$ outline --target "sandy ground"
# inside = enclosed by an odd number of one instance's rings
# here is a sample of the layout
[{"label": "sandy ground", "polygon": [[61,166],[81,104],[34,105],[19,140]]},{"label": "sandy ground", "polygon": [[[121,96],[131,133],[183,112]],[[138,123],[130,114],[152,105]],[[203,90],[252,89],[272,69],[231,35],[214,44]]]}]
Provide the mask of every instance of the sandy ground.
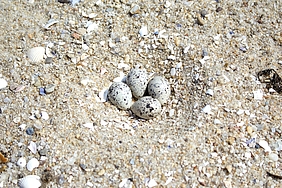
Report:
[{"label": "sandy ground", "polygon": [[[15,0],[0,1],[0,22],[0,77],[9,84],[0,90],[0,151],[9,161],[0,163],[0,187],[16,187],[20,178],[29,175],[38,175],[41,179],[42,187],[239,187],[280,187],[282,179],[281,95],[272,89],[268,90],[265,83],[261,83],[257,78],[257,73],[262,70],[272,68],[281,76],[282,52],[282,1],[269,0],[263,1],[248,1],[234,0],[228,1],[202,0],[198,1],[126,0],[85,0],[73,6],[68,3],[60,3],[54,0],[39,1]],[[101,102],[99,96],[100,91],[109,87],[113,80],[136,66],[142,67],[150,73],[157,73],[166,77],[170,84],[172,93],[168,103],[163,106],[162,114],[148,121],[136,118],[130,111],[119,110],[109,102]],[[48,52],[52,57],[33,64],[27,57],[27,50],[37,46],[48,47]],[[16,162],[22,157],[28,162],[32,157],[40,161],[39,166],[31,171],[27,170],[26,166],[20,167]],[[55,84],[55,89],[46,95],[40,95],[39,89],[48,87]],[[58,22],[44,28],[51,18]],[[148,30],[145,36],[140,36],[140,29]],[[33,128],[33,135],[26,134]]]}]

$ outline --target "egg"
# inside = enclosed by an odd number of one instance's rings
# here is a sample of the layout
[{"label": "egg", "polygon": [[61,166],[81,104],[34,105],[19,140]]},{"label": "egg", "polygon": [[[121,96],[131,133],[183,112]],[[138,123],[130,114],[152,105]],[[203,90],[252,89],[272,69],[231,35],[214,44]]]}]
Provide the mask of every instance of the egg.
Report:
[{"label": "egg", "polygon": [[168,82],[163,77],[159,76],[155,76],[154,78],[149,81],[148,86],[148,94],[159,101],[162,105],[166,103],[170,96],[171,92],[170,86]]},{"label": "egg", "polygon": [[155,99],[150,96],[146,96],[138,99],[131,107],[131,111],[136,115],[139,117],[146,119],[150,119],[156,117],[159,113],[160,115],[161,110],[161,106],[160,102],[156,99]]},{"label": "egg", "polygon": [[120,109],[124,109],[123,110],[129,109],[132,103],[132,94],[130,89],[125,83],[121,82],[113,82],[108,91],[108,98],[112,104],[113,104]]},{"label": "egg", "polygon": [[148,76],[146,71],[141,69],[132,69],[128,74],[126,80],[127,85],[130,87],[133,96],[138,99],[143,96],[146,90],[148,81]]}]

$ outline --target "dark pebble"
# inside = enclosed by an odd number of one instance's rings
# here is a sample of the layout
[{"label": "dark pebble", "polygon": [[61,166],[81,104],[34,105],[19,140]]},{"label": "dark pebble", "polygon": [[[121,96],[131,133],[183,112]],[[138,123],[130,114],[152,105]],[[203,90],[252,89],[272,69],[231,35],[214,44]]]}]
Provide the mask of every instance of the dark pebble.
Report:
[{"label": "dark pebble", "polygon": [[72,1],[68,0],[58,0],[58,2],[63,3],[70,3]]},{"label": "dark pebble", "polygon": [[42,95],[46,95],[45,89],[43,88],[39,88],[39,94]]},{"label": "dark pebble", "polygon": [[59,184],[63,184],[65,181],[65,179],[63,175],[60,175],[58,178],[58,182]]},{"label": "dark pebble", "polygon": [[216,12],[219,12],[223,10],[223,8],[219,7],[216,9]]},{"label": "dark pebble", "polygon": [[29,135],[33,135],[34,133],[34,129],[31,127],[30,127],[26,129],[26,133]]},{"label": "dark pebble", "polygon": [[257,143],[256,142],[255,148],[258,149],[260,148],[260,145]]},{"label": "dark pebble", "polygon": [[53,57],[47,57],[45,61],[46,64],[51,64],[53,59],[51,58]]},{"label": "dark pebble", "polygon": [[81,163],[80,165],[79,165],[81,169],[85,171],[86,169],[86,165]]}]

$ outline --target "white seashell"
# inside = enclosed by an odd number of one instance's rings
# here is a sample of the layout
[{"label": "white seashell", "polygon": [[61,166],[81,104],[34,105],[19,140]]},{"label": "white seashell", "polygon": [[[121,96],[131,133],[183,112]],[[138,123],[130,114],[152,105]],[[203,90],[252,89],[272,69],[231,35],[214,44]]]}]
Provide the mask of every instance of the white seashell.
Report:
[{"label": "white seashell", "polygon": [[45,48],[43,47],[34,47],[36,48],[31,48],[29,51],[28,49],[27,56],[30,60],[30,61],[34,63],[42,61],[44,57],[45,52]]},{"label": "white seashell", "polygon": [[0,89],[1,89],[5,88],[8,84],[6,80],[2,79],[0,79]]},{"label": "white seashell", "polygon": [[30,160],[29,161],[27,164],[27,168],[30,172],[31,171],[35,168],[39,166],[39,161],[35,158],[33,158]]},{"label": "white seashell", "polygon": [[253,91],[254,99],[257,100],[262,100],[263,98],[263,91],[259,89],[260,90]]},{"label": "white seashell", "polygon": [[23,157],[22,157],[18,159],[17,164],[19,166],[23,168],[24,166],[25,168],[26,163],[26,159]]},{"label": "white seashell", "polygon": [[27,175],[29,176],[25,176],[24,178],[19,179],[18,186],[19,184],[20,188],[39,188],[41,186],[40,177],[36,175]]},{"label": "white seashell", "polygon": [[49,30],[50,29],[50,25],[51,26],[59,22],[59,21],[52,19],[50,19],[44,27],[45,29]]},{"label": "white seashell", "polygon": [[43,111],[41,113],[41,118],[44,120],[48,120],[49,118],[49,116],[47,112]]},{"label": "white seashell", "polygon": [[31,141],[29,146],[28,147],[34,155],[35,154],[37,153],[37,147],[35,142]]},{"label": "white seashell", "polygon": [[82,125],[87,128],[88,128],[93,131],[94,131],[94,128],[93,123],[86,123]]},{"label": "white seashell", "polygon": [[202,110],[204,113],[211,114],[212,113],[211,110],[211,106],[210,105],[206,105]]},{"label": "white seashell", "polygon": [[139,33],[141,37],[146,37],[144,36],[148,35],[148,33],[147,26],[142,26],[140,30],[139,29]]},{"label": "white seashell", "polygon": [[106,102],[108,99],[108,89],[103,89],[103,90],[99,92],[99,98],[98,102]]},{"label": "white seashell", "polygon": [[154,179],[150,179],[150,180],[147,185],[149,188],[154,187],[158,185],[156,181]]},{"label": "white seashell", "polygon": [[98,29],[99,24],[91,22],[92,21],[90,21],[86,23],[87,31],[89,33],[93,31],[99,30]]},{"label": "white seashell", "polygon": [[271,152],[271,149],[268,144],[265,140],[261,140],[257,143],[263,148],[264,148],[265,152]]}]

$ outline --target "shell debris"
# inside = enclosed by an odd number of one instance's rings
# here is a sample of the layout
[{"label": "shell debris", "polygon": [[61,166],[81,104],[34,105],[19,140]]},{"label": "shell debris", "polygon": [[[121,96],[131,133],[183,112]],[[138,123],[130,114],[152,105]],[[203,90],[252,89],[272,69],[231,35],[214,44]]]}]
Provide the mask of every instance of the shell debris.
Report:
[{"label": "shell debris", "polygon": [[23,157],[22,157],[18,159],[17,164],[19,166],[22,168],[26,166],[26,159]]},{"label": "shell debris", "polygon": [[2,89],[6,87],[7,87],[8,84],[6,80],[2,78],[0,80],[0,89]]}]

